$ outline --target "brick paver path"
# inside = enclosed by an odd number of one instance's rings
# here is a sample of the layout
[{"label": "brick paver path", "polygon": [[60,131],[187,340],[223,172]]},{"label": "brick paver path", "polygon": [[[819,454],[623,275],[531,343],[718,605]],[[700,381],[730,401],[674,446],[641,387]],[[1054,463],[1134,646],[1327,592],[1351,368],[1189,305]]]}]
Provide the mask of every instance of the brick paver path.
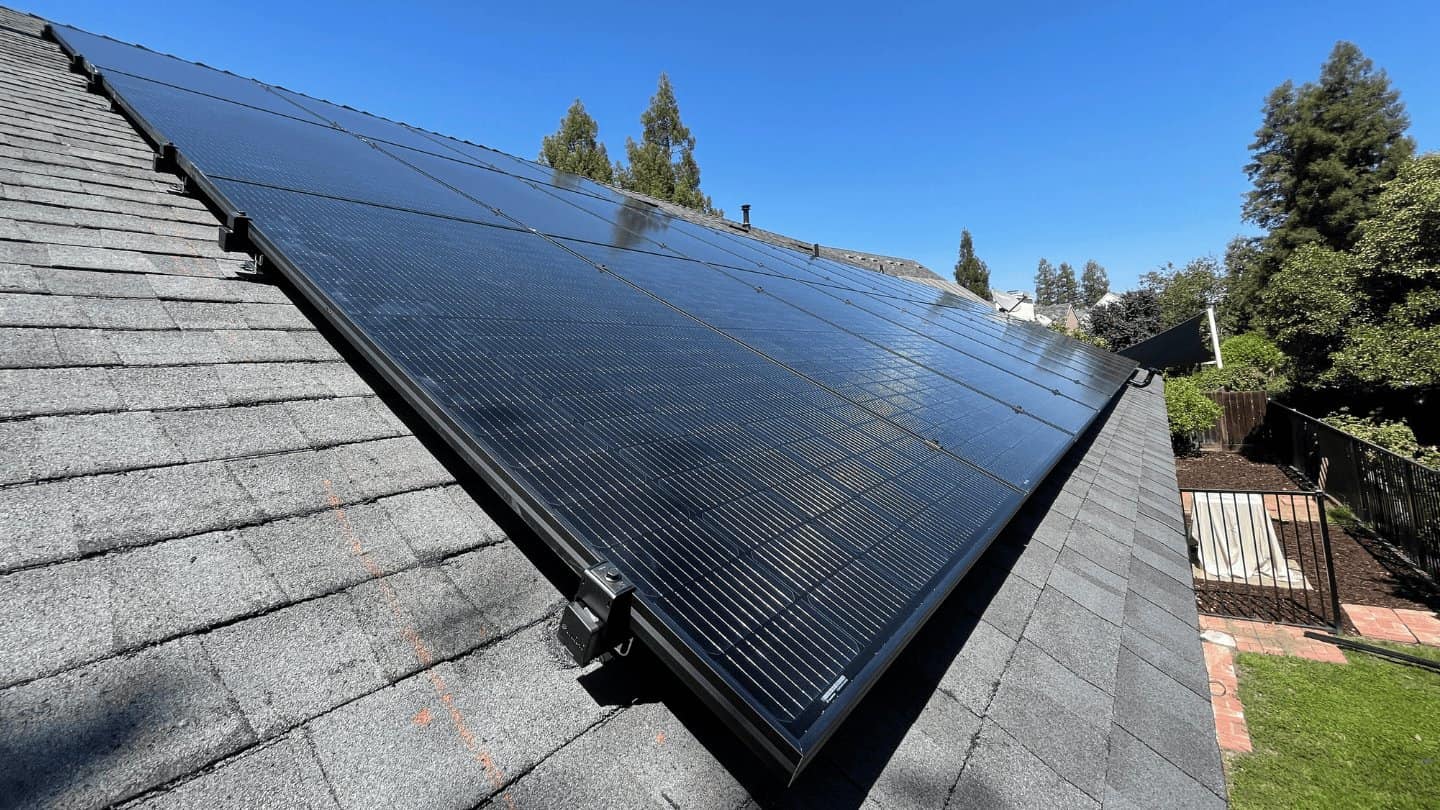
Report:
[{"label": "brick paver path", "polygon": [[1346,604],[1341,607],[1362,636],[1404,643],[1421,643],[1440,647],[1440,620],[1433,613],[1411,610]]},{"label": "brick paver path", "polygon": [[[1202,615],[1200,621],[1218,743],[1223,751],[1251,752],[1252,745],[1238,691],[1234,658],[1236,652],[1256,652],[1266,654],[1295,656],[1328,663],[1345,664],[1347,659],[1337,646],[1304,637],[1304,628]],[[1361,636],[1392,641],[1440,646],[1440,620],[1434,613],[1346,604],[1341,606]]]}]

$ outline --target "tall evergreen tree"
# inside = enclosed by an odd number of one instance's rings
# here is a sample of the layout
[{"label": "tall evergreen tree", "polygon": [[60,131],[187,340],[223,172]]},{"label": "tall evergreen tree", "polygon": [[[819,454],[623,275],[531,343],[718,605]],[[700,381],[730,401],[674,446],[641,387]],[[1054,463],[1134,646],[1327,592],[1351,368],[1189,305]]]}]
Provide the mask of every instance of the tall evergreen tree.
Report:
[{"label": "tall evergreen tree", "polygon": [[1080,288],[1073,267],[1066,262],[1062,262],[1057,273],[1051,304],[1069,304],[1073,306],[1080,306]]},{"label": "tall evergreen tree", "polygon": [[614,182],[613,168],[604,145],[598,142],[598,123],[588,114],[581,100],[577,98],[562,119],[556,133],[543,137],[539,160],[545,165],[607,183]]},{"label": "tall evergreen tree", "polygon": [[989,301],[991,292],[990,287],[988,266],[975,255],[971,233],[967,230],[962,230],[959,255],[954,271],[955,282]]},{"label": "tall evergreen tree", "polygon": [[1034,291],[1036,298],[1036,303],[1040,305],[1046,305],[1054,303],[1057,274],[1055,269],[1047,259],[1040,258],[1034,280]]},{"label": "tall evergreen tree", "polygon": [[672,85],[667,74],[661,73],[657,89],[641,119],[643,130],[640,143],[627,137],[626,148],[628,165],[616,165],[616,176],[621,187],[708,213],[721,213],[713,205],[711,199],[700,191],[700,170],[693,154],[697,139],[682,122]]},{"label": "tall evergreen tree", "polygon": [[1297,86],[1288,81],[1273,90],[1264,103],[1262,123],[1250,148],[1254,157],[1245,169],[1255,188],[1245,198],[1243,216],[1268,231],[1260,258],[1251,270],[1256,276],[1246,284],[1258,290],[1298,246],[1315,242],[1338,252],[1352,248],[1359,237],[1359,224],[1372,215],[1379,190],[1414,152],[1415,142],[1404,133],[1410,123],[1398,91],[1392,89],[1385,71],[1376,69],[1353,43],[1339,41],[1322,67],[1318,81]]},{"label": "tall evergreen tree", "polygon": [[1093,259],[1087,261],[1084,267],[1081,278],[1081,306],[1090,306],[1094,304],[1109,291],[1108,275],[1106,269]]}]

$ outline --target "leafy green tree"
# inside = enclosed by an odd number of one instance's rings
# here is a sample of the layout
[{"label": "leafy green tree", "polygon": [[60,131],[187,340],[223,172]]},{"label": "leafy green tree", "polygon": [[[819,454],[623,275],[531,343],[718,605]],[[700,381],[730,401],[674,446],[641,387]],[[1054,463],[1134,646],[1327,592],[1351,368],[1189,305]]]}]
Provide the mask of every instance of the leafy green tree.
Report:
[{"label": "leafy green tree", "polygon": [[1321,376],[1323,381],[1361,389],[1430,390],[1440,388],[1440,290],[1428,289],[1411,292],[1403,302],[1392,307],[1376,322],[1352,323],[1340,348],[1330,357],[1331,369]]},{"label": "leafy green tree", "polygon": [[1358,310],[1358,289],[1354,260],[1350,255],[1316,244],[1302,246],[1287,259],[1279,272],[1273,275],[1259,297],[1259,319],[1266,331],[1294,364],[1296,383],[1312,387],[1329,368],[1331,354],[1338,349],[1348,327]]},{"label": "leafy green tree", "polygon": [[1058,304],[1070,304],[1074,306],[1082,306],[1081,300],[1080,287],[1073,267],[1066,262],[1062,262],[1057,272],[1053,300],[1049,303]]},{"label": "leafy green tree", "polygon": [[1162,331],[1160,303],[1155,291],[1143,288],[1122,294],[1117,301],[1095,308],[1090,315],[1090,333],[1102,340],[1113,350],[1119,350],[1137,343]]},{"label": "leafy green tree", "polygon": [[1361,238],[1353,251],[1341,252],[1312,245],[1296,251],[1271,280],[1261,297],[1261,321],[1283,349],[1295,359],[1296,381],[1310,387],[1333,386],[1361,391],[1422,391],[1440,388],[1440,154],[1430,154],[1409,162],[1376,200],[1376,216],[1362,224]]},{"label": "leafy green tree", "polygon": [[1034,290],[1037,304],[1044,305],[1055,303],[1054,297],[1056,289],[1057,275],[1056,270],[1046,258],[1040,258],[1034,280]]},{"label": "leafy green tree", "polygon": [[643,129],[640,143],[627,137],[626,148],[628,166],[617,165],[615,173],[621,187],[707,213],[721,213],[700,189],[700,169],[694,157],[696,139],[682,121],[673,88],[667,74],[661,73],[655,95],[641,117]]},{"label": "leafy green tree", "polygon": [[967,230],[962,230],[958,259],[954,269],[956,283],[970,290],[988,301],[991,296],[988,266],[976,256],[971,233]]},{"label": "leafy green tree", "polygon": [[587,112],[581,100],[577,98],[568,110],[556,132],[543,138],[539,159],[545,165],[607,183],[613,182],[614,178],[612,166],[604,145],[598,142],[598,124]]},{"label": "leafy green tree", "polygon": [[1353,265],[1360,294],[1359,309],[1338,351],[1331,357],[1332,367],[1324,378],[1328,382],[1365,389],[1420,390],[1440,388],[1440,153],[1432,153],[1411,161],[1385,188],[1376,202],[1376,216],[1362,225],[1362,235],[1353,253]]},{"label": "leafy green tree", "polygon": [[1176,325],[1211,306],[1221,306],[1226,294],[1226,276],[1219,263],[1212,257],[1200,257],[1190,261],[1184,267],[1177,269],[1172,263],[1146,274],[1141,278],[1141,286],[1155,292],[1160,303],[1162,324],[1165,329]]},{"label": "leafy green tree", "polygon": [[1217,312],[1218,324],[1224,334],[1240,334],[1254,329],[1254,314],[1258,308],[1258,298],[1260,291],[1258,266],[1262,258],[1262,238],[1235,236],[1228,244],[1223,258],[1226,294],[1225,305]]},{"label": "leafy green tree", "polygon": [[1414,141],[1404,134],[1410,123],[1399,95],[1383,70],[1377,70],[1353,43],[1339,41],[1322,67],[1318,81],[1297,86],[1288,81],[1273,90],[1264,103],[1262,123],[1250,148],[1254,157],[1245,169],[1255,188],[1248,193],[1243,210],[1244,218],[1268,230],[1260,259],[1254,266],[1256,290],[1303,244],[1317,243],[1334,250],[1348,250],[1358,241],[1360,224],[1374,214],[1374,203],[1381,189],[1414,152]]},{"label": "leafy green tree", "polygon": [[1428,153],[1410,161],[1384,189],[1375,204],[1375,216],[1361,226],[1362,236],[1355,249],[1357,265],[1363,274],[1377,281],[1393,280],[1401,285],[1397,288],[1376,289],[1397,298],[1418,286],[1440,285],[1440,153]]},{"label": "leafy green tree", "polygon": [[1109,292],[1109,281],[1106,269],[1093,259],[1086,262],[1081,277],[1081,301],[1080,306],[1091,306]]}]

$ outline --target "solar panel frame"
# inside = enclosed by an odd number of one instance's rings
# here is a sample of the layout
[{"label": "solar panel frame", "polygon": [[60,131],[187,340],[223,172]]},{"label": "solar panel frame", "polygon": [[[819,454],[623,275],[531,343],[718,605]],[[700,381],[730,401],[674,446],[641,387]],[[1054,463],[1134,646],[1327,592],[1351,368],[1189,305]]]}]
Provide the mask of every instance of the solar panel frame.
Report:
[{"label": "solar panel frame", "polygon": [[[852,662],[853,678],[843,701],[830,708],[815,703],[801,735],[787,733],[740,696],[750,692],[698,651],[693,640],[647,600],[637,600],[631,616],[631,630],[701,696],[724,720],[762,751],[766,759],[791,775],[797,774],[953,589],[988,545],[988,539],[955,556],[936,574],[934,583],[886,635],[876,637],[867,655]],[[279,270],[281,274],[462,458],[483,479],[577,572],[602,560],[600,555],[580,537],[578,532],[461,425],[324,289],[290,259],[280,244],[269,236],[263,223],[257,223],[248,234],[256,250]],[[181,149],[175,156],[178,167],[207,201],[224,216],[241,212],[220,186]],[[101,75],[98,85],[157,147],[169,141]],[[1001,510],[991,513],[994,531],[1005,524],[1025,500],[1021,491]],[[72,56],[75,52],[59,31],[50,32]],[[1046,461],[1044,473],[1058,460],[1064,449]]]}]

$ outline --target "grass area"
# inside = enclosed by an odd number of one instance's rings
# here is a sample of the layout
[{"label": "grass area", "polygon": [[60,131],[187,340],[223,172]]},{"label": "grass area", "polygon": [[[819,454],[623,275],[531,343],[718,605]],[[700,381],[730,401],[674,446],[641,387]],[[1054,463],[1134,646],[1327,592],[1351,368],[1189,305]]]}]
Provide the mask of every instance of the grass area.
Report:
[{"label": "grass area", "polygon": [[[1349,808],[1434,808],[1440,805],[1440,674],[1362,653],[1345,652],[1350,663],[1344,666],[1295,658],[1249,653],[1238,655],[1240,694],[1255,751],[1230,761],[1230,799],[1234,808],[1344,807]],[[1385,644],[1402,651],[1440,661],[1440,649]]]}]

